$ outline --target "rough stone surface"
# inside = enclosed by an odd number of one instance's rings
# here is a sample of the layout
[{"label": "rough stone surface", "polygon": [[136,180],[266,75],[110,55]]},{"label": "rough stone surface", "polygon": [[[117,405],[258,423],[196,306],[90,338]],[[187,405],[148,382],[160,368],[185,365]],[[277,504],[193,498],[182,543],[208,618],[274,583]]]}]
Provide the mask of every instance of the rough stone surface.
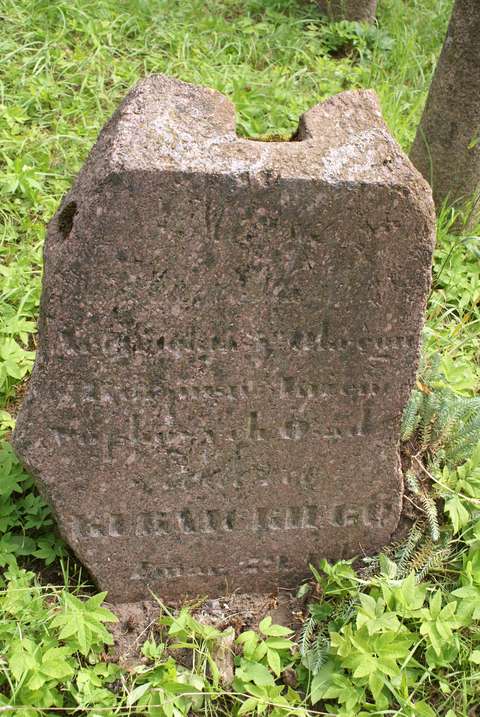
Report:
[{"label": "rough stone surface", "polygon": [[376,14],[377,0],[318,0],[318,4],[321,11],[327,15],[333,20],[340,20],[363,21],[361,20],[374,21]]},{"label": "rough stone surface", "polygon": [[156,75],[139,83],[105,127],[77,181],[48,226],[37,362],[13,438],[16,451],[53,507],[63,535],[112,600],[126,602],[148,597],[150,589],[166,600],[199,593],[214,597],[230,589],[259,592],[291,587],[308,574],[308,561],[369,553],[387,543],[398,522],[403,495],[398,452],[399,420],[414,380],[426,295],[429,288],[433,225],[431,190],[388,134],[372,92],[342,93],[304,114],[294,142],[267,143],[236,138],[233,105],[219,93]]},{"label": "rough stone surface", "polygon": [[473,197],[477,199],[470,220],[471,227],[480,219],[480,4],[478,0],[456,0],[445,40],[430,89],[426,105],[411,152],[412,161],[432,186],[435,203],[439,211],[446,200],[461,206]]}]

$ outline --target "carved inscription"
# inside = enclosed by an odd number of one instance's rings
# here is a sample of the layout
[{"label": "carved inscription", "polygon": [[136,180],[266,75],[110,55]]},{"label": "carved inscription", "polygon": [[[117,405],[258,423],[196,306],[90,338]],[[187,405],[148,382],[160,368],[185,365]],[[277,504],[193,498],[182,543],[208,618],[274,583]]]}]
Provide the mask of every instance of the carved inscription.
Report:
[{"label": "carved inscription", "polygon": [[137,353],[145,353],[159,356],[166,352],[171,358],[180,357],[185,353],[200,356],[211,353],[249,352],[269,356],[276,352],[323,352],[371,354],[373,358],[387,360],[391,351],[415,349],[416,339],[413,334],[354,337],[332,335],[329,322],[325,320],[320,331],[311,331],[299,329],[289,334],[276,332],[269,336],[259,334],[242,336],[227,332],[223,334],[200,335],[194,330],[176,335],[159,333],[155,327],[146,325],[121,332],[105,334],[97,341],[85,334],[79,335],[74,326],[65,328],[60,332],[58,344],[54,348],[57,356],[101,355],[114,360]]},{"label": "carved inscription", "polygon": [[[246,381],[240,384],[224,385],[211,384],[207,385],[182,384],[168,385],[163,382],[149,386],[141,385],[110,386],[95,382],[79,384],[72,399],[111,407],[124,404],[131,405],[148,403],[157,404],[161,401],[168,405],[177,402],[207,401],[222,399],[229,401],[246,401],[261,395],[273,395],[277,398],[290,402],[295,399],[306,399],[322,401],[338,396],[349,399],[353,402],[361,402],[382,392],[386,392],[391,388],[387,382],[379,384],[368,380],[356,383],[305,381],[289,376],[284,376],[276,383]],[[68,396],[62,395],[61,399],[65,404],[68,400]]]},{"label": "carved inscription", "polygon": [[112,434],[106,431],[100,434],[86,429],[80,429],[66,425],[48,426],[58,447],[64,447],[70,443],[87,448],[91,454],[97,456],[107,463],[114,460],[118,451],[127,449],[132,458],[148,450],[172,449],[176,451],[183,446],[200,445],[207,448],[226,443],[239,441],[260,442],[269,441],[336,440],[348,438],[359,438],[370,433],[374,430],[371,420],[371,408],[367,405],[361,405],[359,411],[359,418],[355,424],[334,426],[332,419],[315,423],[293,415],[285,419],[277,426],[263,424],[260,412],[252,411],[245,417],[243,429],[222,427],[222,433],[200,428],[195,435],[170,428],[168,417],[163,421],[168,425],[142,430],[140,427],[139,416],[135,414],[131,416],[126,431]]},{"label": "carved inscription", "polygon": [[383,390],[386,391],[389,387],[385,384],[381,385],[367,381],[358,384],[346,383],[335,383],[305,382],[292,377],[282,377],[280,388],[280,396],[284,398],[301,398],[316,399],[338,395],[348,397],[354,399],[363,399],[376,395]]},{"label": "carved inscription", "polygon": [[245,400],[249,398],[254,392],[254,386],[252,382],[236,385],[207,385],[203,386],[189,385],[178,385],[174,387],[169,387],[166,391],[166,395],[170,400],[191,401],[203,401],[213,399],[226,398],[234,401]]},{"label": "carved inscription", "polygon": [[[100,434],[67,422],[64,414],[62,425],[48,426],[58,447],[77,445],[84,447],[99,461],[113,463],[128,451],[128,462],[133,463],[145,452],[161,452],[172,465],[187,465],[180,452],[184,449],[194,451],[213,451],[220,446],[242,442],[263,444],[279,441],[336,441],[344,439],[359,439],[375,431],[370,401],[391,390],[387,382],[380,384],[368,378],[357,382],[337,381],[331,375],[311,381],[294,374],[279,376],[273,383],[263,380],[257,357],[268,359],[276,352],[288,353],[292,360],[310,352],[358,351],[381,361],[393,350],[414,348],[414,336],[365,337],[352,340],[347,337],[333,339],[328,321],[324,321],[319,332],[297,330],[288,335],[275,331],[271,337],[257,334],[235,335],[230,332],[220,333],[207,337],[193,330],[181,335],[156,334],[152,327],[144,326],[124,334],[102,335],[100,347],[84,347],[88,334],[78,337],[75,328],[63,329],[59,349],[65,357],[82,355],[85,350],[110,355],[112,359],[141,352],[152,352],[152,361],[167,353],[170,359],[183,354],[201,356],[239,351],[252,358],[252,370],[257,371],[257,378],[234,383],[208,382],[200,383],[176,382],[163,375],[138,385],[118,382],[115,386],[94,382],[84,385],[76,384],[74,393],[65,390],[59,399],[64,409],[71,406],[73,415],[80,401],[95,408],[97,421],[105,426]],[[256,408],[246,410],[243,420],[236,414],[230,425],[225,421],[214,430],[198,427],[190,434],[177,427],[176,413],[192,403],[219,405],[270,401],[272,397],[286,406],[273,423]],[[100,412],[123,407],[129,416],[128,424],[113,434],[108,429],[108,415],[103,418]],[[325,402],[327,414],[314,419],[304,415],[305,401],[312,405]],[[350,422],[346,422],[342,412],[327,408],[336,399],[347,401],[356,409],[348,412]],[[142,425],[142,415],[156,415],[151,425]]]},{"label": "carved inscription", "polygon": [[392,511],[392,505],[386,499],[372,499],[361,505],[350,504],[322,505],[300,505],[281,507],[256,507],[249,511],[233,510],[224,511],[215,509],[207,510],[200,510],[185,508],[175,511],[143,512],[133,516],[127,513],[109,515],[101,522],[82,516],[77,516],[74,521],[74,531],[78,538],[93,538],[152,537],[180,533],[184,535],[192,534],[229,533],[233,531],[248,532],[302,530],[311,530],[318,531],[328,526],[342,528],[357,525],[368,527],[382,526],[387,523]]},{"label": "carved inscription", "polygon": [[275,476],[259,466],[251,467],[238,467],[232,474],[216,469],[211,469],[195,471],[174,472],[163,475],[154,473],[141,476],[134,476],[132,480],[136,488],[148,494],[152,492],[160,485],[165,492],[192,490],[200,488],[217,489],[227,485],[234,489],[245,489],[253,484],[257,487],[264,487],[293,486],[298,489],[310,490],[320,485],[328,478],[317,469],[313,468],[301,471],[279,469]]},{"label": "carved inscription", "polygon": [[[181,564],[173,566],[163,566],[147,561],[141,561],[139,565],[129,579],[133,581],[154,581],[170,579],[201,577],[225,577],[232,573],[232,567],[224,565],[201,565],[185,566]],[[237,563],[238,568],[246,575],[255,575],[266,572],[283,573],[292,570],[287,557],[281,555],[276,557],[248,558]]]}]

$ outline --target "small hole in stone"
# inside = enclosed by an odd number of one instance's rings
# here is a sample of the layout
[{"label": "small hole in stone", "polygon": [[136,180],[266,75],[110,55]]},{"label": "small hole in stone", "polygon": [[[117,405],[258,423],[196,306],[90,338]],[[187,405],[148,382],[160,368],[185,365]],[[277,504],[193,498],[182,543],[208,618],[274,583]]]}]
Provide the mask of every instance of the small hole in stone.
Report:
[{"label": "small hole in stone", "polygon": [[69,236],[72,229],[74,217],[77,212],[77,203],[73,201],[67,204],[63,209],[60,214],[58,220],[58,227],[63,239],[66,240]]}]

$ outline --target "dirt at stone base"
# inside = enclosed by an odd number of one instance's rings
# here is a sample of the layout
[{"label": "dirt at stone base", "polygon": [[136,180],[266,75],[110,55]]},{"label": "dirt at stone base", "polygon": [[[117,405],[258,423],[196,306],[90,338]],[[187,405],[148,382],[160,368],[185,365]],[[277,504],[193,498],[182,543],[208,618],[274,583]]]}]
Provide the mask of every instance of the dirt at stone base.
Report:
[{"label": "dirt at stone base", "polygon": [[[304,612],[304,602],[285,590],[276,596],[261,594],[241,594],[235,593],[215,599],[207,599],[192,605],[192,614],[195,619],[204,624],[213,626],[222,631],[232,627],[236,635],[248,629],[257,629],[260,622],[264,617],[270,615],[274,623],[283,625],[295,630],[300,626]],[[159,619],[164,612],[162,605],[155,601],[144,601],[134,603],[112,604],[105,605],[118,617],[119,622],[108,626],[115,642],[108,654],[108,659],[126,667],[148,661],[142,656],[141,649],[144,642],[153,635],[159,642],[162,638]],[[175,606],[167,606],[168,610],[175,610]],[[180,662],[182,655],[176,655]]]}]

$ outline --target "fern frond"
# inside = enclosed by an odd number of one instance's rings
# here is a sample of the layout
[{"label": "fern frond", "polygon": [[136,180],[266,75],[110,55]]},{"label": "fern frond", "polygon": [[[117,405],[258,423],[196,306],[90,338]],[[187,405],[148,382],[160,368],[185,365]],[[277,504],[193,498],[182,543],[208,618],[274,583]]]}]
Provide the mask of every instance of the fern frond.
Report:
[{"label": "fern frond", "polygon": [[476,405],[476,400],[468,397],[458,396],[451,394],[448,398],[448,402],[451,413],[455,419],[455,429],[449,439],[453,443],[461,437],[465,426],[473,418],[477,415]]},{"label": "fern frond", "polygon": [[309,663],[310,669],[313,675],[316,675],[325,663],[327,659],[330,646],[330,641],[324,634],[320,633],[317,637],[314,644],[309,652]]},{"label": "fern frond", "polygon": [[[362,561],[365,566],[361,570],[362,577],[365,579],[370,579],[379,572],[379,554],[374,556],[368,556],[363,558]],[[387,546],[383,549],[386,554],[388,551],[391,546]]]},{"label": "fern frond", "polygon": [[305,620],[302,625],[299,638],[299,650],[301,655],[305,656],[312,647],[315,636],[315,632],[319,626],[318,620],[314,615],[310,614]]},{"label": "fern frond", "polygon": [[435,546],[432,540],[429,537],[425,542],[421,543],[413,553],[406,567],[406,573],[414,572],[416,576],[417,576],[423,572],[426,566],[428,566],[435,552]]},{"label": "fern frond", "polygon": [[465,412],[462,417],[463,420],[457,424],[457,429],[450,439],[446,447],[449,457],[453,463],[458,464],[468,459],[475,448],[480,442],[480,406],[477,407],[477,399],[470,399],[472,403]]},{"label": "fern frond", "polygon": [[429,537],[424,543],[420,545],[409,561],[407,573],[414,572],[417,582],[421,582],[428,574],[434,570],[438,570],[448,559],[450,555],[450,547],[437,547]]},{"label": "fern frond", "polygon": [[417,520],[412,526],[406,539],[397,552],[397,563],[398,575],[400,578],[404,577],[408,574],[410,561],[419,542],[424,537],[424,526]]},{"label": "fern frond", "polygon": [[401,437],[402,441],[406,441],[412,438],[420,422],[420,418],[419,409],[423,399],[422,393],[415,389],[412,393],[403,413],[401,425]]},{"label": "fern frond", "polygon": [[302,663],[313,675],[317,674],[320,669],[326,660],[330,646],[330,642],[328,638],[324,633],[320,623],[316,617],[311,613],[305,620],[300,631],[299,642],[299,651],[302,658]]},{"label": "fern frond", "polygon": [[467,461],[475,447],[475,445],[472,449],[472,445],[468,441],[457,444],[455,448],[450,449],[449,454],[449,463],[454,467],[458,466]]},{"label": "fern frond", "polygon": [[436,419],[436,413],[438,402],[436,395],[432,393],[425,396],[420,409],[420,440],[422,449],[426,449],[432,440],[433,425]]},{"label": "fern frond", "polygon": [[439,569],[447,562],[451,555],[451,551],[447,546],[433,551],[429,557],[426,560],[421,570],[416,573],[416,581],[420,582],[431,572]]},{"label": "fern frond", "polygon": [[432,423],[431,438],[431,450],[438,446],[444,445],[449,439],[454,432],[458,423],[459,415],[459,406],[454,403],[451,399],[451,394],[442,391],[437,394],[436,401],[436,407],[435,418]]},{"label": "fern frond", "polygon": [[431,387],[438,379],[443,377],[440,371],[440,368],[442,357],[440,353],[436,353],[428,357],[426,355],[421,363],[421,370],[425,383]]},{"label": "fern frond", "polygon": [[480,440],[480,398],[460,396],[448,388],[438,386],[439,376],[433,372],[438,369],[433,365],[421,374],[421,381],[426,387],[425,392],[414,389],[404,412],[401,427],[401,440],[408,440],[417,435],[422,452],[428,451],[433,456],[440,453],[442,462],[457,465],[467,460]]},{"label": "fern frond", "polygon": [[435,543],[440,539],[440,533],[438,515],[437,507],[435,501],[429,493],[425,491],[422,491],[419,496],[427,517],[428,527],[429,527],[431,540]]},{"label": "fern frond", "polygon": [[405,481],[409,490],[414,494],[417,495],[421,492],[420,484],[416,475],[411,471],[407,471],[405,477]]},{"label": "fern frond", "polygon": [[345,623],[349,622],[351,618],[355,615],[356,611],[357,604],[357,600],[350,598],[348,598],[340,604],[338,609],[335,613],[336,619],[341,619],[342,622]]},{"label": "fern frond", "polygon": [[437,399],[436,394],[432,393],[422,394],[423,400],[419,406],[419,410],[422,426],[428,425],[433,419],[435,415],[437,406]]}]

